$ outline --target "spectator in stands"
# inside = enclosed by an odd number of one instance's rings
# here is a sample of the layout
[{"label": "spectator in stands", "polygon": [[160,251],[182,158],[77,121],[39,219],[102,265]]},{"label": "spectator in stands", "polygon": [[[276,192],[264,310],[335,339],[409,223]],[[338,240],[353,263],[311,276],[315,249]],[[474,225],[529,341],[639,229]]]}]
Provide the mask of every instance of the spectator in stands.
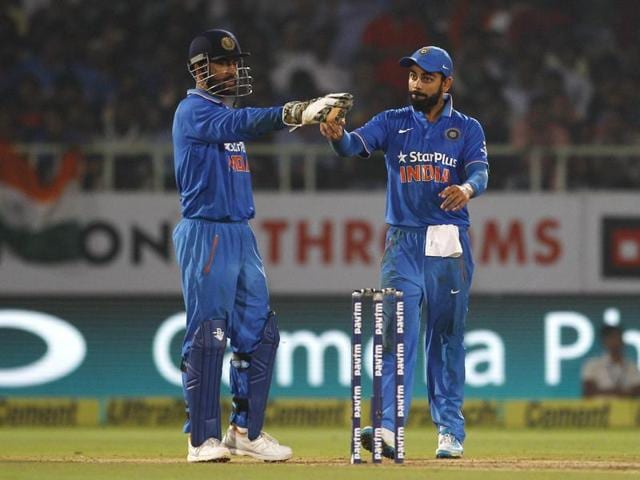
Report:
[{"label": "spectator in stands", "polygon": [[[252,66],[255,81],[252,105],[267,106],[284,96],[296,70],[306,70],[320,92],[337,89],[356,93],[355,109],[348,121],[358,125],[378,112],[406,101],[406,79],[396,59],[419,44],[446,43],[464,67],[456,80],[457,100],[469,106],[469,114],[482,118],[489,146],[514,142],[527,154],[531,145],[551,146],[591,143],[611,145],[640,145],[640,47],[639,10],[634,0],[618,0],[612,9],[609,1],[587,0],[580,2],[523,1],[505,0],[430,2],[427,9],[412,0],[348,0],[277,2],[266,0],[154,0],[101,2],[69,0],[5,1],[0,4],[0,118],[12,118],[10,129],[0,133],[14,143],[57,141],[85,143],[99,140],[161,142],[168,137],[166,121],[191,82],[187,74],[174,72],[188,39],[212,23],[227,25],[253,47]],[[625,158],[619,156],[570,158],[568,188],[640,188],[640,161],[636,155]],[[492,167],[494,188],[527,188],[528,164],[525,160],[500,158]],[[322,173],[327,188],[369,188],[371,184],[360,185],[360,177],[344,182],[340,164]],[[547,188],[555,187],[550,168],[544,181]]]},{"label": "spectator in stands", "polygon": [[43,92],[42,85],[36,76],[30,74],[24,76],[15,88],[15,97],[10,97],[6,100],[9,104],[14,103],[15,98],[14,111],[16,115],[15,120],[19,140],[29,142],[39,142],[46,141],[44,131],[44,114],[46,98]]},{"label": "spectator in stands", "polygon": [[347,70],[340,68],[331,62],[328,56],[330,52],[330,42],[333,32],[327,30],[315,40],[314,48],[309,48],[310,43],[302,43],[300,39],[305,38],[305,32],[306,26],[302,23],[292,22],[283,29],[284,42],[283,49],[275,54],[274,63],[271,73],[271,82],[280,100],[290,98],[291,92],[291,84],[296,74],[303,72],[309,76],[318,89],[323,94],[330,91],[343,91],[349,88]]},{"label": "spectator in stands", "polygon": [[[555,187],[555,171],[553,167],[553,158],[547,155],[544,149],[551,146],[566,146],[570,144],[570,129],[564,118],[555,114],[553,107],[553,99],[549,97],[540,97],[534,99],[527,114],[519,121],[513,124],[511,131],[511,144],[522,151],[519,157],[519,168],[514,170],[508,186],[512,188],[531,187],[527,173],[531,167],[535,169],[539,168],[541,179],[541,187],[547,189]],[[532,165],[533,162],[539,162],[539,165]]]},{"label": "spectator in stands", "polygon": [[[586,165],[585,177],[589,179],[585,186],[590,188],[631,189],[640,188],[640,163],[637,157],[603,155],[580,160]],[[633,129],[629,128],[629,123],[625,121],[621,111],[613,107],[601,113],[596,120],[592,136],[592,143],[605,146],[620,145],[631,145],[635,141]]]},{"label": "spectator in stands", "polygon": [[587,398],[597,396],[632,397],[640,397],[640,372],[636,364],[624,357],[624,347],[621,327],[616,326],[604,325],[601,330],[601,339],[605,352],[602,356],[587,360],[582,369],[582,386],[583,396]]},{"label": "spectator in stands", "polygon": [[407,87],[406,72],[399,68],[397,64],[399,58],[418,45],[429,45],[426,22],[422,17],[422,9],[416,8],[415,2],[411,0],[394,0],[389,3],[388,10],[373,18],[365,28],[361,40],[362,44],[361,55],[363,60],[369,62],[373,65],[374,77],[379,89],[389,89],[398,95],[394,102],[405,100]]}]

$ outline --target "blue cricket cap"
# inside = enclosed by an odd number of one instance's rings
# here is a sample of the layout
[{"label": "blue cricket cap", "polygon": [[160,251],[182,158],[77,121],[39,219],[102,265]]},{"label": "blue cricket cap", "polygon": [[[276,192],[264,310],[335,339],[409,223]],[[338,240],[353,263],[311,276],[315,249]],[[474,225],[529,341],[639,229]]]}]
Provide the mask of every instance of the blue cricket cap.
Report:
[{"label": "blue cricket cap", "polygon": [[450,56],[447,51],[439,47],[433,46],[426,46],[417,50],[410,56],[403,57],[399,60],[399,64],[404,67],[409,67],[415,64],[427,72],[440,72],[446,77],[453,75],[453,63]]}]

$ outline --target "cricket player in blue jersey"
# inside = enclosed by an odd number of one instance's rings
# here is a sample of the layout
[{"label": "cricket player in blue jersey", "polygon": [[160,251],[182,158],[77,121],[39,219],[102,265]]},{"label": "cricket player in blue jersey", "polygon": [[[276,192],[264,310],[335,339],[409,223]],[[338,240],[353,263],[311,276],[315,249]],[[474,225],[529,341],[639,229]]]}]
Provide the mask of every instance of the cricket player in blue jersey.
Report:
[{"label": "cricket player in blue jersey", "polygon": [[[175,228],[173,236],[177,260],[180,268],[187,322],[182,351],[183,388],[188,416],[184,431],[189,434],[187,461],[191,462],[228,461],[233,454],[250,456],[267,461],[282,461],[291,458],[293,451],[262,431],[265,412],[279,336],[276,318],[270,307],[265,273],[254,235],[248,223],[255,215],[250,172],[244,141],[287,126],[296,127],[343,117],[353,104],[351,94],[330,94],[313,100],[288,102],[284,106],[269,108],[231,108],[225,101],[250,94],[252,90],[249,68],[242,61],[249,53],[242,51],[235,36],[226,30],[214,29],[197,35],[189,46],[188,67],[196,85],[178,105],[173,122],[174,165],[183,218]],[[223,357],[228,338],[231,344],[232,354],[230,380],[233,404],[229,427],[222,439],[219,399]]]},{"label": "cricket player in blue jersey", "polygon": [[[478,121],[455,110],[452,97],[448,92],[452,86],[453,62],[445,50],[432,46],[420,48],[410,56],[400,59],[400,65],[408,68],[408,87],[411,106],[382,112],[351,133],[344,130],[343,121],[322,123],[320,129],[339,155],[368,157],[375,149],[384,151],[388,177],[387,184],[386,221],[389,225],[381,268],[381,287],[401,289],[404,293],[406,358],[405,381],[405,417],[410,407],[422,308],[426,309],[426,346],[428,396],[432,418],[438,430],[437,458],[462,456],[465,436],[464,419],[461,412],[465,379],[465,354],[463,338],[471,281],[474,267],[468,233],[470,223],[467,203],[486,189],[488,180],[488,162],[484,133]],[[394,352],[388,340],[383,358],[383,454],[391,459],[394,455]],[[373,442],[371,426],[362,431],[363,446],[370,450]],[[390,319],[385,308],[385,320]]]}]

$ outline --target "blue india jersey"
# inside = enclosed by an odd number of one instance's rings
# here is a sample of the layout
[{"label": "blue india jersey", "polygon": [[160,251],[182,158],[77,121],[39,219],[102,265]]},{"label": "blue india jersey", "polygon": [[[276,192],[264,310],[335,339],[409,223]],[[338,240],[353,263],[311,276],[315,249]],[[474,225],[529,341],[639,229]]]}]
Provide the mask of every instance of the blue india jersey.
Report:
[{"label": "blue india jersey", "polygon": [[467,167],[477,161],[488,165],[486,144],[483,129],[478,121],[453,109],[451,95],[445,95],[446,102],[442,113],[434,123],[429,122],[423,113],[415,110],[411,106],[382,112],[352,133],[358,136],[364,146],[361,156],[368,157],[374,150],[384,150],[388,177],[385,220],[389,225],[412,227],[445,224],[454,224],[465,228],[469,226],[469,214],[466,206],[458,211],[445,211],[440,208],[443,199],[437,195],[449,185],[464,183],[467,178]]},{"label": "blue india jersey", "polygon": [[254,218],[255,212],[249,165],[244,142],[276,129],[285,128],[282,119],[282,107],[233,109],[226,106],[217,98],[200,89],[191,89],[177,107],[174,117],[172,132],[174,151],[174,166],[177,186],[180,197],[183,218],[198,218],[216,221],[240,221]]}]

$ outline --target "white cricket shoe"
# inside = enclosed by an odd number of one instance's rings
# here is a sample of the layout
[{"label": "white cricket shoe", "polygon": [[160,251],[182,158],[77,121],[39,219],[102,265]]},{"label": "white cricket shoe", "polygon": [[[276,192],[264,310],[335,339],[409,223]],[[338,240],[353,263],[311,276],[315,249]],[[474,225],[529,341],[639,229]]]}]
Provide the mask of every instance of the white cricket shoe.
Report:
[{"label": "white cricket shoe", "polygon": [[223,443],[233,455],[238,455],[249,456],[269,462],[285,461],[291,458],[293,454],[292,450],[289,446],[280,445],[277,440],[264,431],[253,441],[249,440],[248,436],[247,429],[230,425],[223,439]]},{"label": "white cricket shoe", "polygon": [[227,447],[219,440],[215,438],[210,438],[197,447],[192,446],[190,439],[188,439],[188,452],[187,461],[191,463],[200,462],[225,462],[229,461],[231,457],[231,453]]},{"label": "white cricket shoe", "polygon": [[463,453],[463,447],[461,443],[450,433],[442,433],[438,435],[438,447],[436,450],[436,458],[458,458],[462,457]]}]

